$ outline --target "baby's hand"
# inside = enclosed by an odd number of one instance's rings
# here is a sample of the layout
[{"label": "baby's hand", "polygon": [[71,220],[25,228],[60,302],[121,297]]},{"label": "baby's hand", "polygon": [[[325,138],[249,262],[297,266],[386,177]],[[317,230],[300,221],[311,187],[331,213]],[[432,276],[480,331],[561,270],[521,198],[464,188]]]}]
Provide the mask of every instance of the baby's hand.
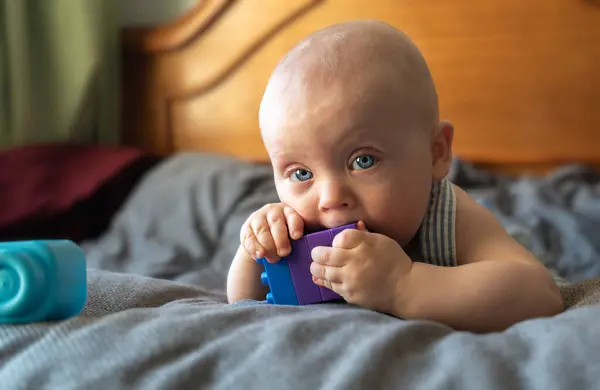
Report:
[{"label": "baby's hand", "polygon": [[240,233],[241,244],[251,257],[255,259],[265,257],[269,262],[273,263],[278,261],[283,257],[288,255],[291,251],[290,235],[293,240],[303,237],[304,223],[300,215],[288,206],[282,203],[272,203],[264,206],[252,214],[250,216],[244,224]]},{"label": "baby's hand", "polygon": [[337,235],[333,241],[332,247],[314,247],[311,256],[314,261],[310,268],[315,283],[330,289],[342,296],[348,302],[369,309],[382,312],[392,312],[400,300],[410,299],[403,292],[407,286],[412,263],[410,259],[398,243],[389,237],[367,231],[362,220],[357,229],[347,229]]}]

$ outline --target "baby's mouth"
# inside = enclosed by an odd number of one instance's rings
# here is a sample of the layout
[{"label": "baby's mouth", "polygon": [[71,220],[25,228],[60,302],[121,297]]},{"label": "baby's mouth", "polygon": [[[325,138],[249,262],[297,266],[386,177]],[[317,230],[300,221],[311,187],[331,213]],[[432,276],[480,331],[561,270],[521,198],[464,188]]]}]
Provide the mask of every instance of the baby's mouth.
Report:
[{"label": "baby's mouth", "polygon": [[348,221],[343,223],[335,224],[330,225],[332,226],[316,225],[305,225],[305,231],[304,233],[305,235],[322,231],[335,228],[337,227],[349,225],[359,221],[351,220],[353,221]]},{"label": "baby's mouth", "polygon": [[317,225],[305,225],[304,234],[305,235],[306,235],[322,231],[326,230],[327,228],[323,226]]}]

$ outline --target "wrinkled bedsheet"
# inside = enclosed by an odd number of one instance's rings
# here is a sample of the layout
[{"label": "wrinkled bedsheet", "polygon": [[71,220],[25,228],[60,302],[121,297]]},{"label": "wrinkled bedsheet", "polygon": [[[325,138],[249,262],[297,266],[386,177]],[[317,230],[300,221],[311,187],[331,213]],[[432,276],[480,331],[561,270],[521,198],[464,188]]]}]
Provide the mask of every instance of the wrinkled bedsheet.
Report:
[{"label": "wrinkled bedsheet", "polygon": [[281,307],[254,302],[226,305],[224,291],[226,273],[239,241],[239,228],[248,215],[263,204],[277,200],[270,169],[208,154],[179,154],[153,169],[134,191],[104,236],[83,245],[88,255],[89,299],[83,315],[60,323],[0,326],[0,381],[2,389],[234,389],[245,387],[251,389],[363,389],[367,387],[403,389],[592,389],[600,384],[600,284],[596,278],[600,275],[600,179],[582,167],[567,167],[542,179],[491,176],[457,160],[451,178],[497,214],[509,231],[532,249],[547,265],[575,283],[563,289],[570,309],[557,317],[523,322],[502,333],[479,335],[455,331],[430,321],[404,321],[344,304],[327,304],[304,307]]}]

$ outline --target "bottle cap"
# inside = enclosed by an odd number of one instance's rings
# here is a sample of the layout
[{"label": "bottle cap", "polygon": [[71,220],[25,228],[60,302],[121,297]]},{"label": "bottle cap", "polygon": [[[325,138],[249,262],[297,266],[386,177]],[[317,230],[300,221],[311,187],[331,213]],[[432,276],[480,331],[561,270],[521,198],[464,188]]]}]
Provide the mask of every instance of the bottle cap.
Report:
[{"label": "bottle cap", "polygon": [[18,254],[2,252],[0,250],[0,317],[26,316],[37,309],[37,307],[43,299],[43,295],[46,289],[47,281],[45,273],[38,262],[25,253]]}]

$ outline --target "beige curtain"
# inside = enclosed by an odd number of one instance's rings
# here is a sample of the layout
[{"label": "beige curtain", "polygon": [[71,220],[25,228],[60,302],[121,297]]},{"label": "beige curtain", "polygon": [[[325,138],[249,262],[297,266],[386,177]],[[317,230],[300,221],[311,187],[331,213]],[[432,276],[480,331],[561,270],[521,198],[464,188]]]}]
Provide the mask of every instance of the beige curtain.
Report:
[{"label": "beige curtain", "polygon": [[117,1],[112,0],[0,0],[0,148],[42,142],[119,143],[119,54]]}]

